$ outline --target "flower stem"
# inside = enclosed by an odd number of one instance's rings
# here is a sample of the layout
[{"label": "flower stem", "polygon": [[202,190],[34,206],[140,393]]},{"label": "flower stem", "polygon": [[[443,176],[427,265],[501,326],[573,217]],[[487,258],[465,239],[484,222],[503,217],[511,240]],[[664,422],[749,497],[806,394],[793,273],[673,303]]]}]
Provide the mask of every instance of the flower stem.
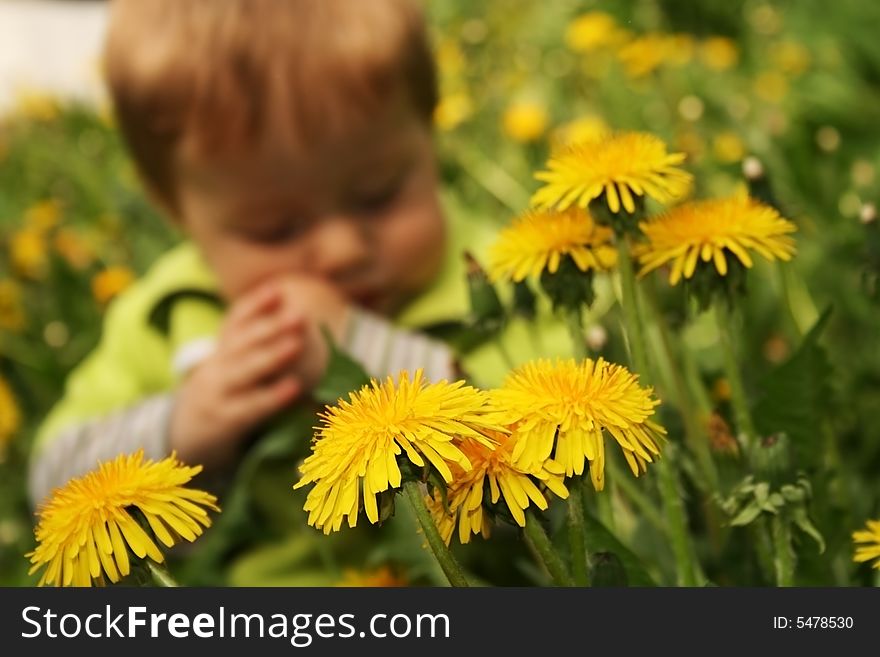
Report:
[{"label": "flower stem", "polygon": [[584,521],[583,488],[580,481],[574,480],[571,485],[567,502],[568,518],[568,532],[569,546],[571,554],[572,574],[575,585],[580,586],[589,586],[587,566],[587,556]]},{"label": "flower stem", "polygon": [[418,519],[430,547],[441,568],[452,586],[457,587],[469,587],[468,582],[460,565],[450,551],[441,537],[424,501],[423,493],[418,483],[414,481],[406,481],[403,486],[406,495]]},{"label": "flower stem", "polygon": [[732,404],[737,424],[738,431],[745,436],[745,442],[747,450],[751,450],[754,446],[757,436],[745,394],[730,327],[732,320],[732,315],[723,301],[719,301],[714,306],[724,367],[730,387]]},{"label": "flower stem", "polygon": [[146,559],[146,564],[154,582],[159,587],[175,588],[179,586],[177,582],[170,574],[164,565],[156,563],[151,559]]},{"label": "flower stem", "polygon": [[[674,553],[679,584],[686,586],[696,586],[699,569],[688,532],[686,513],[680,492],[674,463],[668,455],[657,462],[660,481],[659,487],[666,517],[667,532]],[[638,306],[634,269],[629,245],[625,235],[620,235],[617,241],[621,281],[623,310],[633,363],[640,376],[640,383],[647,386],[650,381],[645,336]]]},{"label": "flower stem", "polygon": [[781,587],[790,587],[794,585],[794,572],[795,568],[794,555],[791,543],[791,532],[790,527],[785,518],[775,515],[771,522],[771,532],[775,557],[774,561],[777,585]]},{"label": "flower stem", "polygon": [[582,319],[579,311],[570,311],[565,313],[566,320],[573,346],[573,353],[576,359],[580,360],[584,359],[587,355],[586,343],[584,335]]},{"label": "flower stem", "polygon": [[524,533],[527,540],[551,576],[555,585],[560,586],[573,586],[574,582],[565,567],[562,560],[556,551],[539,520],[531,511],[527,511]]},{"label": "flower stem", "polygon": [[617,241],[619,256],[619,266],[623,299],[622,306],[627,332],[632,361],[643,382],[650,377],[646,351],[646,342],[639,310],[635,285],[635,277],[630,249],[626,236],[620,236]]}]

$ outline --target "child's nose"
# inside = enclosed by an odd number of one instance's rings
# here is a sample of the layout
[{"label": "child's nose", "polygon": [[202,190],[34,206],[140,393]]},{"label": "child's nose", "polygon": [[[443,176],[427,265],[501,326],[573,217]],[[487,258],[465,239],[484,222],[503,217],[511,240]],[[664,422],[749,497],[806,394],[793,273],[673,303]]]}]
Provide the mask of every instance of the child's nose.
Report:
[{"label": "child's nose", "polygon": [[314,263],[321,273],[329,277],[339,277],[360,269],[369,261],[371,254],[370,243],[366,228],[360,221],[343,216],[322,218],[314,255]]}]

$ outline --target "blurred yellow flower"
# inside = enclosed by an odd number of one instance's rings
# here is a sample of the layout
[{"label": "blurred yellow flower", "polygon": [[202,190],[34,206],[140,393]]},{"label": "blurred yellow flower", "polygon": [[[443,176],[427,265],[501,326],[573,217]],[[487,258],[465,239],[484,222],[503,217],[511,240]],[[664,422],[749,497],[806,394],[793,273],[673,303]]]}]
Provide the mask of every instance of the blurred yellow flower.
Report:
[{"label": "blurred yellow flower", "polygon": [[25,87],[17,90],[15,101],[14,110],[17,115],[23,118],[35,121],[48,122],[52,121],[58,117],[61,109],[58,99],[52,95],[38,90]]},{"label": "blurred yellow flower", "polygon": [[717,134],[713,140],[713,152],[716,159],[724,163],[731,163],[741,161],[745,155],[745,145],[736,133],[729,131],[725,131]]},{"label": "blurred yellow flower", "polygon": [[24,221],[25,225],[41,232],[46,232],[58,225],[61,215],[61,205],[59,201],[55,199],[51,199],[37,203],[32,206],[25,212]]},{"label": "blurred yellow flower", "polygon": [[[426,498],[426,503],[444,540],[448,545],[457,526],[459,540],[463,545],[469,542],[472,534],[482,534],[484,538],[489,536],[491,524],[483,509],[486,503],[497,504],[502,497],[509,513],[518,526],[525,527],[525,510],[532,504],[543,511],[548,508],[548,500],[537,484],[542,484],[561,498],[568,498],[568,491],[563,483],[564,471],[560,465],[548,459],[529,470],[513,462],[513,451],[518,438],[515,433],[510,435],[500,434],[492,435],[498,443],[494,449],[470,440],[462,441],[461,448],[473,466],[470,470],[456,469],[447,490],[448,513],[443,505],[440,493],[436,490],[433,498]],[[484,493],[488,488],[489,500],[484,500]]]},{"label": "blurred yellow flower", "polygon": [[704,40],[700,45],[700,57],[707,68],[716,71],[724,71],[733,67],[737,64],[739,57],[739,50],[736,44],[732,39],[725,37],[711,37]]},{"label": "blurred yellow flower", "polygon": [[876,569],[880,569],[880,520],[868,520],[865,529],[853,532],[852,538],[856,546],[856,548],[853,560],[858,563],[874,560],[872,567]]},{"label": "blurred yellow flower", "polygon": [[[45,567],[38,586],[87,586],[104,581],[104,575],[114,583],[130,573],[129,549],[139,559],[147,557],[158,563],[165,561],[156,539],[169,548],[182,538],[192,542],[212,523],[205,508],[219,511],[214,495],[184,487],[203,468],[185,466],[173,455],[160,461],[144,460],[143,449],[131,455],[121,455],[112,461],[102,463],[93,471],[58,488],[37,511],[38,523],[35,530],[37,545],[34,551],[26,555],[32,564],[29,575]],[[141,517],[149,527],[141,524]]]},{"label": "blurred yellow flower", "polygon": [[546,108],[543,104],[529,101],[522,101],[514,103],[507,107],[502,117],[502,127],[505,134],[512,139],[520,143],[535,141],[543,135],[547,127],[549,119]]},{"label": "blurred yellow flower", "polygon": [[473,105],[470,96],[463,92],[458,92],[441,97],[435,109],[434,116],[434,123],[441,130],[446,131],[450,131],[454,129],[469,118],[473,112]]},{"label": "blurred yellow flower", "polygon": [[569,255],[581,271],[611,269],[617,262],[617,250],[612,246],[613,232],[610,228],[597,225],[587,211],[576,207],[572,207],[563,211],[545,210],[531,210],[520,216],[508,227],[502,230],[489,252],[489,274],[494,281],[507,280],[519,282],[530,276],[540,276],[543,272],[556,273],[563,258]]},{"label": "blurred yellow flower", "polygon": [[84,237],[74,230],[67,228],[60,228],[56,233],[54,237],[53,244],[55,251],[75,270],[82,271],[91,265],[95,259],[95,254],[94,250]]},{"label": "blurred yellow flower", "polygon": [[776,104],[780,103],[785,97],[788,91],[789,84],[785,76],[781,73],[777,71],[764,71],[755,78],[754,87],[755,95],[769,103]]},{"label": "blurred yellow flower", "polygon": [[565,42],[569,49],[578,53],[589,53],[604,48],[615,47],[627,39],[627,33],[618,26],[614,18],[605,12],[593,11],[581,15],[572,20],[567,26],[565,36]]},{"label": "blurred yellow flower", "polygon": [[773,45],[770,51],[770,58],[774,67],[784,74],[793,77],[799,76],[809,69],[811,63],[811,59],[810,51],[803,45],[794,41],[786,40]]},{"label": "blurred yellow flower", "polygon": [[40,279],[46,275],[48,263],[46,242],[43,232],[33,227],[24,227],[11,235],[9,248],[12,267],[20,276],[33,279]]},{"label": "blurred yellow flower", "polygon": [[611,131],[608,125],[601,117],[593,115],[587,115],[562,124],[553,131],[552,144],[553,151],[557,152],[573,145],[583,144],[602,140],[609,135]]},{"label": "blurred yellow flower", "polygon": [[406,371],[402,371],[397,384],[390,375],[383,384],[375,380],[349,395],[349,401],[341,400],[321,415],[321,423],[310,453],[299,469],[302,476],[295,488],[315,483],[307,498],[304,509],[309,512],[308,524],[323,530],[325,534],[339,530],[346,516],[349,527],[355,527],[359,513],[361,487],[363,491],[363,506],[369,522],[379,522],[378,494],[401,486],[403,480],[397,457],[403,453],[407,461],[421,468],[429,462],[448,483],[452,478],[451,465],[456,463],[465,470],[472,466],[458,445],[465,436],[491,444],[482,432],[505,429],[488,417],[488,396],[461,381],[451,384],[445,381],[429,384],[424,380],[422,370],[418,370],[412,379]]},{"label": "blurred yellow flower", "polygon": [[743,194],[738,194],[730,198],[688,202],[639,225],[648,240],[639,250],[639,259],[642,265],[641,276],[666,264],[671,264],[669,283],[674,286],[683,278],[692,278],[699,261],[706,262],[713,261],[718,274],[724,276],[728,271],[727,257],[734,255],[747,269],[754,265],[748,250],[753,250],[769,260],[780,259],[787,262],[795,254],[795,241],[788,235],[796,231],[796,225],[782,218],[776,210]]},{"label": "blurred yellow flower", "polygon": [[665,47],[665,55],[666,61],[675,66],[684,66],[690,63],[693,59],[696,49],[696,42],[692,35],[684,33],[678,33],[667,36]]},{"label": "blurred yellow flower", "polygon": [[449,39],[444,39],[439,44],[436,51],[436,57],[437,67],[441,75],[445,77],[455,77],[461,74],[466,65],[466,59],[464,53],[458,43]]},{"label": "blurred yellow flower", "polygon": [[106,304],[112,299],[131,285],[135,278],[134,274],[129,268],[122,266],[111,266],[97,273],[92,279],[91,284],[93,296],[99,304]]},{"label": "blurred yellow flower", "polygon": [[621,204],[628,213],[636,211],[633,195],[640,196],[646,195],[662,203],[678,200],[689,192],[693,176],[676,166],[685,161],[684,153],[669,153],[663,141],[651,134],[636,132],[623,132],[608,137],[598,142],[573,146],[550,157],[547,170],[536,173],[535,178],[546,183],[532,196],[532,204],[537,207],[565,209],[576,203],[583,209],[594,199],[604,195],[608,208],[614,213],[620,212]]},{"label": "blurred yellow flower", "polygon": [[659,401],[653,398],[653,389],[639,387],[637,376],[621,366],[600,360],[586,359],[579,362],[572,359],[552,361],[544,360],[533,361],[513,371],[507,378],[502,388],[491,393],[495,404],[505,410],[518,435],[511,457],[514,463],[529,470],[538,466],[551,458],[560,465],[568,476],[581,475],[588,460],[591,478],[596,491],[604,487],[605,431],[619,444],[632,471],[636,476],[645,471],[648,463],[658,457],[665,430],[651,420]]},{"label": "blurred yellow flower", "polygon": [[669,39],[663,34],[647,34],[632,40],[621,48],[618,52],[618,57],[624,66],[625,73],[631,78],[638,78],[648,75],[659,67],[666,60],[669,50]]},{"label": "blurred yellow flower", "polygon": [[22,293],[21,289],[17,283],[9,279],[2,279],[0,282],[0,329],[12,332],[17,332],[23,329],[26,323],[26,319],[22,302]]},{"label": "blurred yellow flower", "polygon": [[389,588],[406,587],[410,584],[406,579],[401,576],[395,574],[390,567],[386,565],[371,571],[361,571],[350,569],[345,571],[341,580],[336,586],[339,587],[362,587]]},{"label": "blurred yellow flower", "polygon": [[6,446],[18,431],[21,425],[21,413],[16,399],[8,382],[0,375],[0,454],[2,454]]}]

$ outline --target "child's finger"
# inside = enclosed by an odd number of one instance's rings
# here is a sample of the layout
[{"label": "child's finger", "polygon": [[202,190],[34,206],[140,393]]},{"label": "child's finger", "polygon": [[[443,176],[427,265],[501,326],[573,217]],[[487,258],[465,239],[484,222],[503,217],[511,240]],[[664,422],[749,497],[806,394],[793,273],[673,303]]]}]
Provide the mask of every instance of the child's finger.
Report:
[{"label": "child's finger", "polygon": [[302,390],[302,386],[299,381],[291,377],[284,377],[267,386],[258,388],[247,394],[242,396],[229,404],[228,412],[235,423],[241,426],[251,426],[265,419],[272,414],[280,410],[295,400]]},{"label": "child's finger", "polygon": [[277,306],[281,299],[281,289],[277,282],[270,281],[257,288],[232,305],[226,320],[226,327],[232,327]]},{"label": "child's finger", "polygon": [[264,348],[253,350],[245,356],[234,361],[234,367],[228,367],[225,389],[233,391],[248,388],[272,376],[280,373],[302,350],[303,342],[301,337],[294,335],[285,337]]},{"label": "child's finger", "polygon": [[269,342],[276,342],[285,335],[300,335],[305,320],[301,317],[282,316],[277,314],[264,317],[258,317],[240,326],[233,332],[229,334],[224,345],[224,351],[231,356],[235,355],[244,354],[256,348],[267,348]]}]

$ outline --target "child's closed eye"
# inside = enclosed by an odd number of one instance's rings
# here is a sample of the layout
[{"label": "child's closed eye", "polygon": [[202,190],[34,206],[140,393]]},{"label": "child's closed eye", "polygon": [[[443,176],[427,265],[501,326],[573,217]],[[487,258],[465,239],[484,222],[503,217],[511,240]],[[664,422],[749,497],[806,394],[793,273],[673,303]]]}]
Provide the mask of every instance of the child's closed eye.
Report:
[{"label": "child's closed eye", "polygon": [[352,195],[350,203],[353,211],[358,214],[371,215],[382,211],[391,206],[396,201],[404,187],[406,180],[406,174],[402,174],[381,185],[356,191]]}]

